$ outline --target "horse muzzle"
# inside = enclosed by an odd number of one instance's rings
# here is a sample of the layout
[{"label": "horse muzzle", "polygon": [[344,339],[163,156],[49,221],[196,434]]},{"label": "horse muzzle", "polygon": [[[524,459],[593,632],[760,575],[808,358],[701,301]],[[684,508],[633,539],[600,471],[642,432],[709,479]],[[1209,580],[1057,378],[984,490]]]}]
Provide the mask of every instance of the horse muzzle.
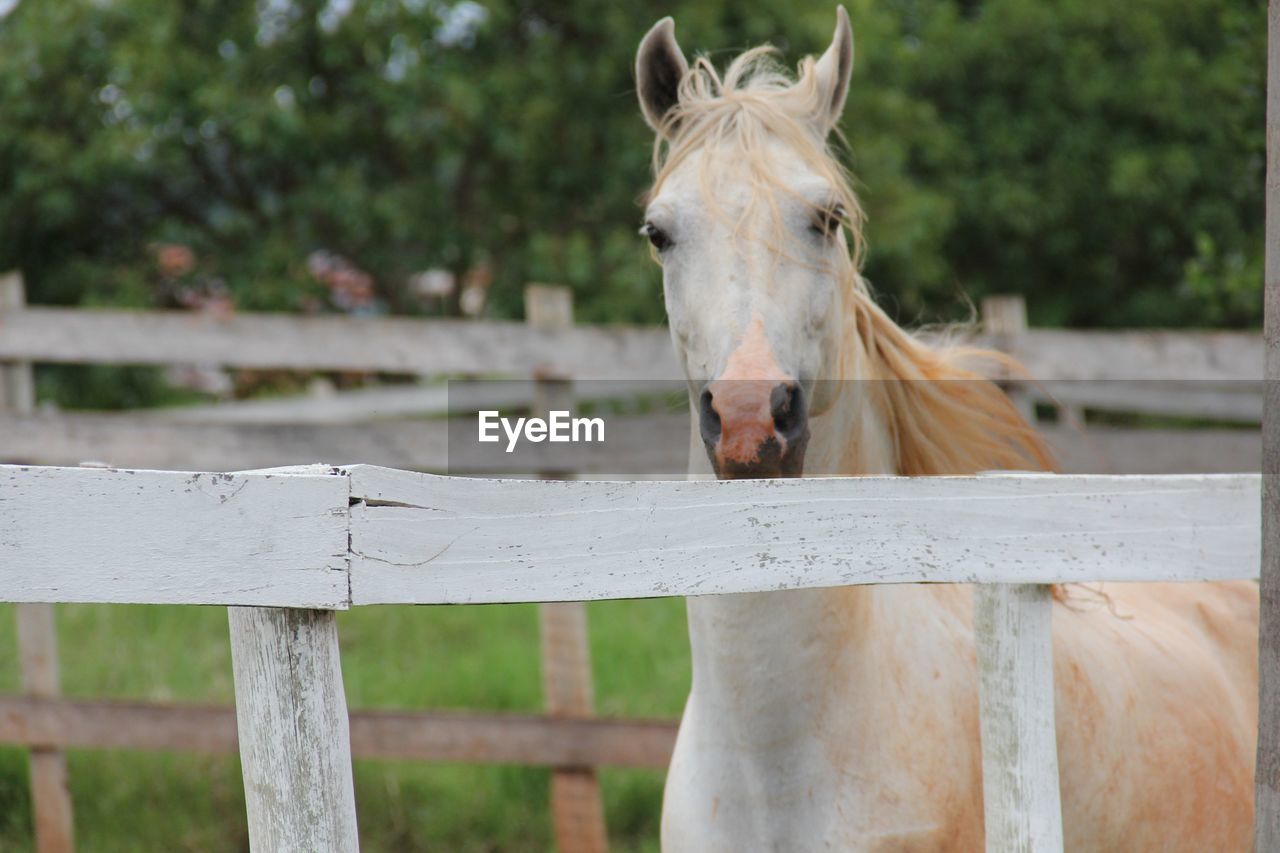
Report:
[{"label": "horse muzzle", "polygon": [[701,435],[714,471],[719,479],[753,479],[801,476],[809,436],[808,407],[803,387],[796,381],[721,379],[707,383],[700,395],[698,415]]}]

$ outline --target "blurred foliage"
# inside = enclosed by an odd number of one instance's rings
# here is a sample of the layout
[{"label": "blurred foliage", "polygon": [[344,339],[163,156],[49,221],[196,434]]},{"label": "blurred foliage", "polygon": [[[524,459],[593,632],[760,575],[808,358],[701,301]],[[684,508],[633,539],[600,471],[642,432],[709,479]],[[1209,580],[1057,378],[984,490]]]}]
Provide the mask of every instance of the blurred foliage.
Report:
[{"label": "blurred foliage", "polygon": [[[395,313],[457,312],[456,297],[442,305],[415,298],[407,282],[417,270],[492,268],[489,314],[515,317],[524,281],[556,281],[574,286],[581,321],[661,321],[660,277],[636,233],[652,140],[633,101],[632,59],[637,40],[657,17],[673,13],[686,51],[711,47],[718,62],[745,46],[772,40],[790,62],[826,47],[833,24],[832,0],[686,0],[664,3],[395,0],[320,3],[228,0],[26,0],[0,22],[0,268],[23,268],[35,303],[180,305],[179,289],[213,281],[243,310],[313,310],[325,291],[306,266],[310,252],[333,252],[372,274],[379,302]],[[967,310],[963,294],[1024,292],[1035,323],[1083,325],[1246,325],[1259,322],[1261,297],[1265,5],[1254,0],[958,0],[852,0],[858,57],[844,127],[870,216],[868,276],[904,321],[956,318]],[[166,273],[156,255],[162,245],[190,246],[196,265]]]}]

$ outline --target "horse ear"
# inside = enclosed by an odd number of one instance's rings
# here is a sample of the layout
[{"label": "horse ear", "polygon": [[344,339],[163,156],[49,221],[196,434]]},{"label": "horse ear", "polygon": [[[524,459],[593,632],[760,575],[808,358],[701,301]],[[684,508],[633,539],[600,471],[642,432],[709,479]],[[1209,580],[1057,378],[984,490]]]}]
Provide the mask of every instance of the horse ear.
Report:
[{"label": "horse ear", "polygon": [[656,23],[641,41],[636,58],[636,70],[637,88],[641,109],[648,124],[656,132],[663,133],[671,130],[663,125],[667,114],[677,103],[679,84],[688,70],[688,64],[674,37],[674,20],[670,17],[666,17]]},{"label": "horse ear", "polygon": [[825,134],[838,122],[847,96],[852,69],[854,52],[852,28],[844,5],[838,5],[837,10],[837,20],[832,43],[817,62],[815,68],[820,97],[819,112],[816,119]]}]

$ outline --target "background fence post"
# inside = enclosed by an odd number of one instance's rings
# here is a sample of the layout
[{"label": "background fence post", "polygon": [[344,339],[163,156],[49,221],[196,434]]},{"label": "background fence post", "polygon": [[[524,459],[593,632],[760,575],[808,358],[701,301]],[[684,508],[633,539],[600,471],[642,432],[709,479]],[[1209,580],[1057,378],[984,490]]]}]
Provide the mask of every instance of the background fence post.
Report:
[{"label": "background fence post", "polygon": [[235,690],[237,725],[251,849],[260,853],[350,853],[359,847],[356,817],[347,708],[343,686],[335,616],[331,611],[272,608],[228,607]]},{"label": "background fence post", "polygon": [[1265,200],[1265,379],[1263,426],[1263,476],[1261,598],[1259,649],[1259,728],[1256,781],[1255,851],[1280,850],[1280,386],[1280,188],[1280,0],[1270,0],[1268,18],[1268,71],[1266,125],[1267,158]]},{"label": "background fence post", "polygon": [[[541,648],[546,709],[552,717],[590,717],[595,712],[585,605],[579,601],[540,604]],[[559,768],[552,771],[551,805],[556,842],[561,853],[594,853],[607,850],[607,835],[602,802],[596,771],[591,767]],[[525,290],[526,319],[530,326],[551,331],[567,330],[573,323],[572,291],[565,287],[530,283]],[[542,415],[553,409],[569,410],[572,402],[570,385],[566,377],[538,376],[534,410]],[[563,477],[567,472],[543,472],[543,477]]]},{"label": "background fence post", "polygon": [[[982,331],[993,338],[992,346],[999,351],[1017,358],[1019,339],[1026,331],[1028,325],[1025,298],[1020,295],[992,295],[983,298],[981,304]],[[1006,385],[1009,396],[1025,419],[1034,426],[1036,421],[1034,400],[1027,393]],[[1011,378],[1002,371],[1005,379]]]},{"label": "background fence post", "polygon": [[[30,750],[30,779],[37,853],[65,853],[74,849],[73,814],[68,782],[65,754],[55,749],[35,747]],[[59,667],[54,609],[52,604],[38,603],[16,605],[18,646],[25,695],[40,698],[51,698],[59,695]],[[35,409],[35,392],[32,366],[27,362],[0,364],[0,409],[19,414],[30,414]],[[10,272],[0,277],[0,325],[6,312],[21,310],[26,304],[24,282],[20,272]]]},{"label": "background fence post", "polygon": [[1032,584],[975,585],[974,590],[975,630],[980,678],[980,701],[986,848],[989,853],[1057,853],[1064,850],[1056,743],[1052,647],[1052,587]]}]

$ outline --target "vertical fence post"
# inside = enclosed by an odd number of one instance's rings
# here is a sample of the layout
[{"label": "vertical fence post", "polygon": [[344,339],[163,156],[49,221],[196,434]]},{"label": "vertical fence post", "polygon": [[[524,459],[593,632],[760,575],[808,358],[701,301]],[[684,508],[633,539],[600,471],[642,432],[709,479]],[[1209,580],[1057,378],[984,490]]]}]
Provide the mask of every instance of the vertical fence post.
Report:
[{"label": "vertical fence post", "polygon": [[251,850],[261,853],[346,853],[358,850],[358,841],[347,708],[343,687],[335,616],[333,612],[297,609],[228,607],[235,691],[237,723]]},{"label": "vertical fence post", "polygon": [[[987,853],[1060,853],[1064,849],[1056,739],[1052,630],[1052,586],[1037,584],[986,584],[974,586],[974,623],[979,671],[980,720],[986,843]],[[988,472],[984,476],[1021,476],[1016,473]]]},{"label": "vertical fence post", "polygon": [[[594,703],[585,606],[582,602],[560,602],[540,605],[541,648],[546,709],[551,716],[586,717],[592,716]],[[557,768],[552,772],[551,806],[557,846],[562,853],[601,853],[607,849],[607,836],[601,796],[595,768]],[[573,323],[572,293],[568,288],[531,283],[525,290],[526,321],[533,327],[553,331],[568,329]],[[570,383],[563,377],[546,376],[538,378],[534,408],[542,415],[553,409],[569,409],[571,402]],[[559,472],[545,472],[543,476],[556,477]]]},{"label": "vertical fence post", "polygon": [[[55,749],[36,747],[30,751],[30,778],[37,853],[68,853],[74,849],[73,814],[68,782],[65,754]],[[24,693],[32,697],[49,698],[59,695],[59,665],[53,604],[35,603],[16,605],[19,652]],[[33,373],[30,363],[0,363],[0,409],[22,414],[32,413],[35,405]],[[0,326],[6,312],[22,310],[26,302],[23,278],[18,271],[0,276]]]},{"label": "vertical fence post", "polygon": [[[983,298],[981,304],[982,330],[993,338],[993,347],[1002,352],[1016,357],[1020,338],[1027,330],[1027,316],[1025,299],[1020,295],[993,295]],[[1033,426],[1036,422],[1034,402],[1028,394],[1019,392],[1006,386],[1010,398],[1023,416]],[[1006,380],[1011,377],[1004,375]]]},{"label": "vertical fence post", "polygon": [[1280,850],[1280,0],[1270,0],[1268,16],[1268,59],[1266,129],[1265,248],[1264,297],[1266,353],[1263,428],[1263,493],[1260,637],[1259,641],[1259,726],[1255,786],[1255,851]]},{"label": "vertical fence post", "polygon": [[974,590],[975,629],[980,677],[981,734],[986,845],[987,853],[1061,853],[1063,845],[1055,721],[1051,623],[1052,599],[1051,586],[1030,584],[977,585]]}]

